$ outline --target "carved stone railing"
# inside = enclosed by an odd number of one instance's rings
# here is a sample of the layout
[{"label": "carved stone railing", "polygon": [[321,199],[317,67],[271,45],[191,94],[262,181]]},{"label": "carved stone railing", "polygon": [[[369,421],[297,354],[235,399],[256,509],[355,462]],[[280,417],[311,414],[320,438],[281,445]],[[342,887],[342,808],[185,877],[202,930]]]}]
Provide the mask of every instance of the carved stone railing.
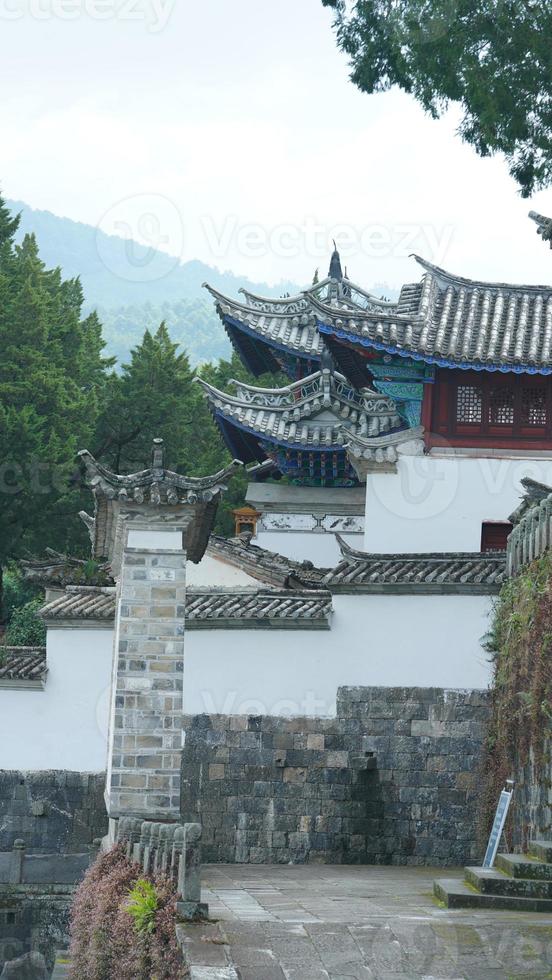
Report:
[{"label": "carved stone railing", "polygon": [[128,859],[141,866],[145,874],[163,873],[170,876],[176,883],[179,896],[177,904],[177,913],[179,918],[188,921],[208,918],[208,906],[201,902],[201,826],[195,823],[179,824],[167,824],[142,821],[131,818],[120,818],[117,827],[117,842],[124,842]]},{"label": "carved stone railing", "polygon": [[514,576],[526,565],[535,559],[543,555],[550,547],[552,540],[552,493],[539,503],[530,508],[514,527],[509,537],[507,545],[507,570],[510,577]]}]

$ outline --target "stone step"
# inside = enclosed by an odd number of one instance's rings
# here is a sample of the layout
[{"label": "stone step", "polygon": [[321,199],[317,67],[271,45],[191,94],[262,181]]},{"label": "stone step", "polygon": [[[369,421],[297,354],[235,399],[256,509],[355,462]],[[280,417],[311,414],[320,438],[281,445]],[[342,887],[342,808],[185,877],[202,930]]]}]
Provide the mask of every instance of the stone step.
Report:
[{"label": "stone step", "polygon": [[552,841],[542,840],[536,840],[530,842],[528,849],[529,855],[536,858],[542,862],[552,864]]},{"label": "stone step", "polygon": [[510,854],[498,854],[495,863],[496,868],[515,878],[552,880],[552,863],[543,862],[528,855]]},{"label": "stone step", "polygon": [[483,894],[477,891],[469,884],[458,879],[437,879],[434,883],[434,895],[450,909],[461,908],[507,910],[534,912],[552,912],[552,899],[518,897],[503,895]]},{"label": "stone step", "polygon": [[466,867],[465,872],[466,881],[483,894],[510,895],[519,897],[544,898],[552,898],[552,880],[511,877],[496,869],[490,869],[478,867]]}]

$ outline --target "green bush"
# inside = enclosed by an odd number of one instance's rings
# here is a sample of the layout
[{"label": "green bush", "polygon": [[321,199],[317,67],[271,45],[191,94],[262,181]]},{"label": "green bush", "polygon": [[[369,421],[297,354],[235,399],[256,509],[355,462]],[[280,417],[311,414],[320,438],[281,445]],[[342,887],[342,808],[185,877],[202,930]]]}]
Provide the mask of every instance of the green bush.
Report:
[{"label": "green bush", "polygon": [[43,603],[42,597],[38,597],[13,610],[6,632],[6,645],[11,646],[44,646],[46,641],[46,631],[44,623],[36,613]]},{"label": "green bush", "polygon": [[152,882],[141,877],[130,891],[127,909],[133,920],[136,932],[140,935],[144,935],[154,931],[156,915],[158,908],[158,898],[156,890]]},{"label": "green bush", "polygon": [[25,580],[22,576],[17,566],[13,565],[3,570],[2,583],[2,606],[0,620],[3,619],[8,624],[15,610],[25,605],[37,596],[40,592],[40,588],[36,585]]}]

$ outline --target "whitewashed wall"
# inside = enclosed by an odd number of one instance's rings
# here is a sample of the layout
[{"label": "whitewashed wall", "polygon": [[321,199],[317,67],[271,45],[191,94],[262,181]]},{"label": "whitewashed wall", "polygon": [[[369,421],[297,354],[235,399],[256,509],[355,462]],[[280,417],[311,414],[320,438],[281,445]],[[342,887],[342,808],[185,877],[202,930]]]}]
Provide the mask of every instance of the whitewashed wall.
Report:
[{"label": "whitewashed wall", "polygon": [[[253,540],[253,544],[297,561],[308,560],[320,567],[334,567],[341,559],[341,553],[334,534],[323,532],[267,531],[260,530]],[[351,546],[363,550],[363,534],[348,535],[344,534],[343,537]]]},{"label": "whitewashed wall", "polygon": [[287,632],[274,630],[199,631],[187,633],[184,684],[186,713],[266,713],[282,715],[330,716],[334,714],[337,688],[341,685],[411,686],[486,689],[491,681],[491,668],[479,640],[488,629],[491,598],[476,596],[335,596],[332,629],[328,631]]},{"label": "whitewashed wall", "polygon": [[505,521],[519,503],[522,494],[521,477],[528,476],[541,482],[552,484],[552,458],[533,459],[519,456],[478,458],[430,455],[423,457],[401,457],[396,474],[373,473],[367,476],[366,497],[365,550],[381,553],[390,552],[479,551],[481,542],[481,526],[484,521]]},{"label": "whitewashed wall", "polygon": [[64,769],[85,772],[102,772],[106,765],[109,694],[112,654],[113,632],[108,629],[52,629],[48,631],[47,651],[48,673],[44,690],[0,690],[0,768],[28,770]]},{"label": "whitewashed wall", "polygon": [[[336,689],[342,685],[416,686],[483,689],[489,685],[492,671],[478,640],[487,630],[492,598],[464,596],[335,596],[331,631],[235,630],[187,631],[185,644],[184,705],[186,713],[269,713],[279,715],[330,716],[335,713]],[[106,761],[113,630],[48,629],[48,672],[45,691],[0,689],[0,769],[70,769],[86,772],[104,771]],[[243,573],[209,557],[198,566],[188,566],[194,585],[260,585]]]}]

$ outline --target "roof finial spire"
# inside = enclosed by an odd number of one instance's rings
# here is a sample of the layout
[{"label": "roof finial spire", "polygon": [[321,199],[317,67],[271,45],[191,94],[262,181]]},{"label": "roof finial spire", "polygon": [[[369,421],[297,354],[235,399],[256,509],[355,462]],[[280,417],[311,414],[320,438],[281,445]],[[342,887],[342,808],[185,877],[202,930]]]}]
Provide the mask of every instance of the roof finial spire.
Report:
[{"label": "roof finial spire", "polygon": [[161,438],[153,438],[152,455],[152,470],[164,470],[164,440]]},{"label": "roof finial spire", "polygon": [[334,248],[331,258],[329,270],[329,278],[342,282],[343,276],[340,257],[335,240],[333,240]]}]

